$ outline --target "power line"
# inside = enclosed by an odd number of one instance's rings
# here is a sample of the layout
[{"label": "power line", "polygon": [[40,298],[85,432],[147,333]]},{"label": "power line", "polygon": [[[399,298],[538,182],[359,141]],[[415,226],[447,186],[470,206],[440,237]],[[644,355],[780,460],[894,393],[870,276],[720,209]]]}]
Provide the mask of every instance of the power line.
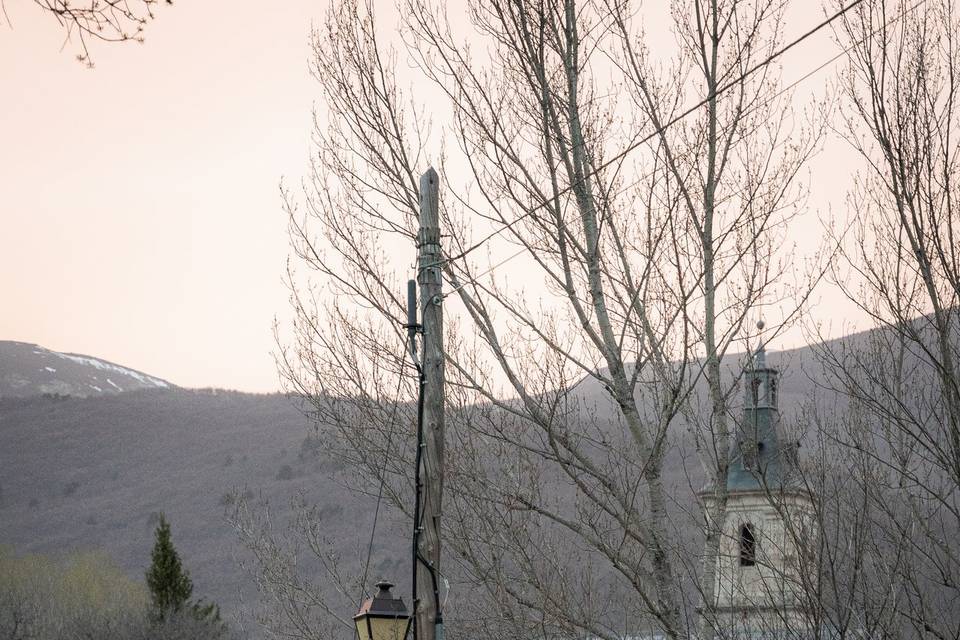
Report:
[{"label": "power line", "polygon": [[[585,175],[583,180],[595,175],[662,133],[668,128],[696,111],[724,92],[740,84],[749,76],[772,62],[791,49],[863,2],[865,0],[855,0],[781,49],[775,52],[743,73],[737,78],[716,89],[700,101],[673,118],[640,140],[629,145],[623,150]],[[458,254],[447,259],[447,262],[462,258],[478,248],[488,241],[531,215],[548,204],[550,200],[545,200],[525,213]],[[567,186],[554,194],[553,198],[569,193],[578,182]]]},{"label": "power line", "polygon": [[398,376],[398,383],[393,407],[389,421],[390,427],[384,457],[383,464],[381,468],[380,479],[375,511],[371,529],[363,575],[360,585],[361,593],[358,606],[362,606],[365,589],[372,552],[385,483],[386,467],[394,433],[396,427],[395,420],[400,402],[400,394],[404,377],[402,369],[405,357],[401,361],[401,370]]},{"label": "power line", "polygon": [[[641,140],[628,146],[622,151],[587,174],[585,178],[593,176],[630,153],[688,115],[700,108],[724,91],[737,85],[749,75],[772,61],[803,40],[809,37],[862,2],[864,0],[856,0],[849,5],[770,56],[763,62],[753,67],[738,78],[730,82],[671,120]],[[762,102],[743,112],[743,117],[761,107],[767,105],[847,54],[870,38],[927,2],[927,0],[920,0],[909,8],[841,51],[777,92]],[[446,259],[449,262],[464,257],[496,236],[517,224],[548,204],[545,200],[517,218],[491,233],[459,254]],[[527,251],[526,246],[476,276],[458,285],[443,295],[446,297],[453,294]],[[622,189],[615,195],[619,195],[653,175],[649,173],[642,176]],[[554,194],[554,198],[565,194],[574,188],[573,183]],[[559,228],[566,227],[566,223],[562,223]]]}]

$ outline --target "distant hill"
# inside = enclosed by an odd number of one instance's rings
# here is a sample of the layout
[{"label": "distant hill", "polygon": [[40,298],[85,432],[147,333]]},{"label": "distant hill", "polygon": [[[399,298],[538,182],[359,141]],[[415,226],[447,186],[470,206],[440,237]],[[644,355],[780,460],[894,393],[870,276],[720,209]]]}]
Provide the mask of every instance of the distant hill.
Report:
[{"label": "distant hill", "polygon": [[[248,606],[256,599],[254,584],[239,566],[240,546],[226,519],[230,492],[239,490],[269,501],[278,527],[289,516],[288,502],[300,493],[330,515],[323,535],[339,542],[341,556],[349,563],[360,559],[372,509],[370,499],[350,491],[351,471],[322,453],[323,443],[311,438],[312,426],[291,398],[281,395],[181,389],[153,376],[95,358],[54,352],[32,344],[0,341],[0,544],[12,544],[18,551],[54,554],[77,549],[104,549],[134,578],[141,578],[148,563],[157,513],[164,512],[173,526],[174,541],[195,581],[195,594],[220,602],[228,618],[244,601]],[[408,572],[402,538],[386,534],[392,523],[381,521],[382,541],[370,574],[404,582]],[[576,391],[581,398],[595,400],[600,410],[611,401],[595,381],[586,379]],[[775,361],[796,363],[795,353]]]},{"label": "distant hill", "polygon": [[[368,511],[363,499],[348,491],[348,471],[315,455],[319,444],[310,437],[310,425],[289,398],[279,394],[264,395],[169,388],[106,394],[85,398],[42,396],[0,399],[0,544],[12,544],[17,551],[57,554],[77,549],[103,549],[133,578],[141,579],[149,561],[158,514],[163,511],[172,525],[174,542],[194,580],[196,595],[219,602],[228,621],[243,601],[250,605],[257,599],[254,583],[239,566],[240,549],[236,535],[226,520],[230,493],[237,489],[270,502],[276,526],[281,527],[290,513],[288,504],[299,492],[327,513],[344,516],[330,519],[326,535],[341,541],[344,559],[358,558],[358,531],[368,531]],[[400,577],[400,572],[375,558],[372,573]]]},{"label": "distant hill", "polygon": [[[359,566],[369,530],[373,499],[351,491],[352,470],[323,453],[326,444],[311,436],[312,426],[293,400],[282,395],[180,389],[158,378],[92,357],[58,353],[24,343],[0,342],[0,544],[12,544],[18,551],[55,554],[77,549],[104,549],[134,578],[141,578],[148,564],[157,514],[164,511],[172,525],[174,541],[194,579],[195,594],[221,603],[227,620],[242,606],[247,609],[256,599],[254,582],[241,570],[238,559],[244,556],[226,519],[231,492],[238,490],[270,502],[274,526],[281,529],[290,513],[289,502],[299,494],[325,514],[323,536],[337,542],[339,556],[351,567]],[[813,389],[818,375],[808,348],[770,354],[770,364],[783,368],[782,407],[789,417]],[[403,532],[408,525],[389,513],[382,517],[370,576],[391,578],[402,583],[409,572]],[[688,485],[699,464],[683,458],[681,445],[669,453],[667,484]],[[608,410],[611,401],[597,381],[589,379],[578,384],[575,394],[596,404],[598,415]],[[725,360],[732,369],[739,359],[734,353]]]},{"label": "distant hill", "polygon": [[[353,571],[365,555],[372,499],[351,492],[352,471],[323,452],[328,448],[314,436],[313,424],[300,411],[295,400],[281,394],[252,394],[213,389],[195,390],[181,389],[157,377],[91,356],[55,352],[29,343],[0,341],[0,545],[12,545],[17,553],[65,554],[71,551],[101,549],[111,556],[132,578],[141,579],[149,563],[154,531],[160,511],[170,520],[176,546],[193,578],[196,596],[219,603],[228,622],[240,608],[250,609],[257,600],[255,583],[240,565],[245,554],[227,518],[233,495],[242,494],[256,504],[268,503],[274,526],[282,528],[292,513],[290,503],[300,495],[326,516],[325,535],[336,542],[345,565]],[[398,541],[396,548],[375,549],[370,575],[404,578],[408,553]],[[380,532],[389,528],[388,516],[382,514]],[[401,539],[382,536],[387,547]]]},{"label": "distant hill", "polygon": [[97,358],[83,355],[53,351],[34,344],[0,340],[0,398],[25,397],[40,395],[55,395],[77,397],[97,396],[143,389],[169,388],[173,386],[165,380]]}]

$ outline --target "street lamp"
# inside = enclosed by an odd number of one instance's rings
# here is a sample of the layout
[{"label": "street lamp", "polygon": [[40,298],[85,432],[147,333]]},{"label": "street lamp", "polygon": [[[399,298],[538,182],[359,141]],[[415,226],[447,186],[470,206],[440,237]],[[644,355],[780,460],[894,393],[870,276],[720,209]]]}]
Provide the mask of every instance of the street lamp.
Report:
[{"label": "street lamp", "polygon": [[378,591],[373,597],[364,601],[358,613],[354,618],[359,640],[404,640],[407,634],[411,618],[401,598],[394,598],[389,589],[395,585],[387,581],[381,581],[376,584]]}]

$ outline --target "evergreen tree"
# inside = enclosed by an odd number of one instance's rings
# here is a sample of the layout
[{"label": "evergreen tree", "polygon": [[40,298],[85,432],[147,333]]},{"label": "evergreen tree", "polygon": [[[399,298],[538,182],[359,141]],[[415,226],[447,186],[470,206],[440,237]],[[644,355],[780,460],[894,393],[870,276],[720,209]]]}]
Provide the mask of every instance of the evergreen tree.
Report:
[{"label": "evergreen tree", "polygon": [[193,587],[187,571],[183,567],[171,540],[170,527],[162,513],[155,534],[155,542],[151,556],[151,565],[146,574],[146,580],[150,591],[154,615],[160,620],[164,620],[172,613],[179,612],[189,600],[192,594]]},{"label": "evergreen tree", "polygon": [[152,616],[156,631],[166,630],[189,629],[193,638],[218,639],[228,636],[228,629],[221,619],[218,605],[201,600],[191,601],[193,586],[188,573],[183,567],[171,540],[170,527],[162,513],[155,534],[151,565],[145,575],[152,602]]}]

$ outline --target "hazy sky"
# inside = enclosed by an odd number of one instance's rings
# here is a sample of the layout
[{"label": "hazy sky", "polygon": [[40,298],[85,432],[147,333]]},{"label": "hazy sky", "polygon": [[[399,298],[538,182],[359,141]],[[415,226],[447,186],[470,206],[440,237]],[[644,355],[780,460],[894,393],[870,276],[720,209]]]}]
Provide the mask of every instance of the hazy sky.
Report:
[{"label": "hazy sky", "polygon": [[285,220],[279,206],[278,183],[283,174],[297,181],[307,163],[311,101],[316,93],[307,71],[309,21],[320,14],[319,3],[285,1],[269,5],[207,0],[158,7],[158,18],[147,27],[147,42],[95,47],[95,70],[88,70],[75,60],[73,43],[60,52],[63,35],[52,17],[36,9],[31,1],[6,2],[13,28],[0,27],[0,83],[5,97],[0,106],[0,190],[3,226],[0,232],[0,289],[4,311],[0,316],[0,338],[40,343],[49,348],[92,354],[161,376],[181,385],[270,390],[278,387],[272,360],[271,319],[287,310],[286,293],[280,281],[286,255]]},{"label": "hazy sky", "polygon": [[[311,104],[318,94],[307,70],[310,20],[320,20],[326,2],[286,1],[265,5],[224,0],[182,1],[158,8],[158,18],[148,26],[146,43],[94,47],[96,68],[90,71],[74,60],[77,45],[66,43],[56,21],[26,0],[5,3],[13,27],[0,26],[0,82],[5,98],[0,105],[0,297],[0,338],[39,343],[49,348],[99,356],[187,386],[214,386],[264,392],[279,387],[272,359],[272,321],[288,317],[286,292],[281,281],[287,252],[285,224],[277,189],[282,175],[297,183],[308,162]],[[842,150],[835,146],[811,168],[815,189],[812,214],[823,215],[829,202],[839,207],[849,172]],[[784,61],[787,82],[828,58],[832,49],[824,36]],[[793,37],[822,19],[822,13],[800,11],[793,13],[786,37]],[[802,244],[818,234],[810,222],[796,240]],[[807,83],[821,88],[828,73]]]}]

